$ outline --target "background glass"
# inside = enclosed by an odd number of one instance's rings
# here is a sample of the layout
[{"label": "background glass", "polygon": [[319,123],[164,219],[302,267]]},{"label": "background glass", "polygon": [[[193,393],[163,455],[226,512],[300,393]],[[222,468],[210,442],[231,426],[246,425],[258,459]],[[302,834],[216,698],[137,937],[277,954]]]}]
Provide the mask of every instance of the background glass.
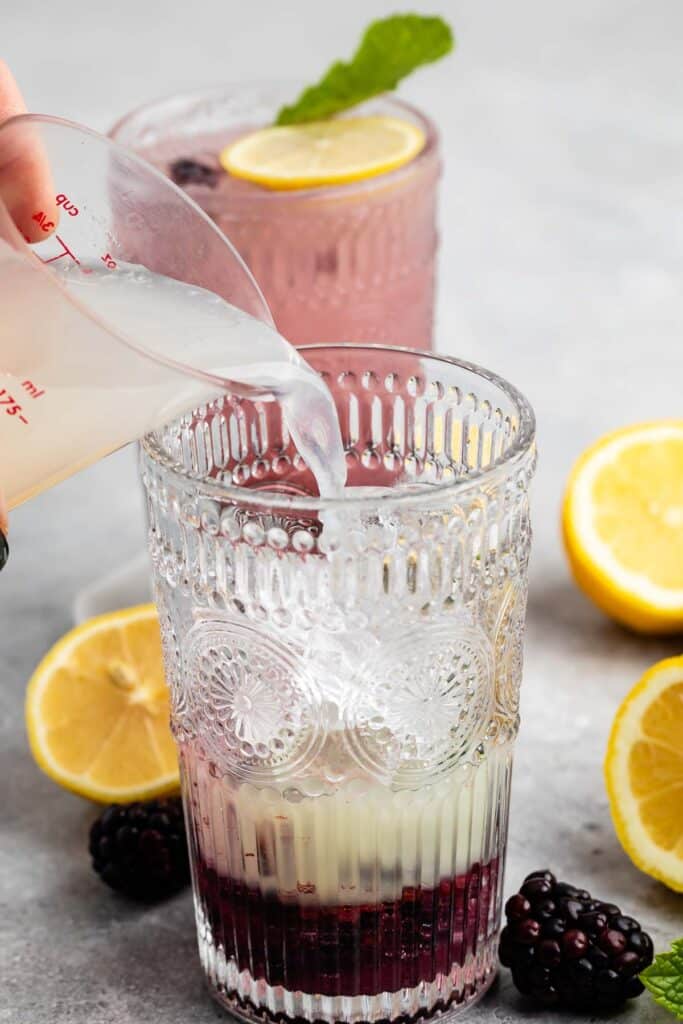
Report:
[{"label": "background glass", "polygon": [[[383,97],[355,109],[351,113],[380,113],[410,119],[425,130],[426,146],[416,159],[394,172],[344,186],[277,192],[232,177],[221,169],[217,154],[232,138],[271,123],[279,107],[298,93],[296,84],[234,86],[178,96],[145,106],[119,121],[111,133],[118,142],[133,149],[175,179],[212,218],[233,243],[258,281],[280,332],[294,345],[339,342],[384,342],[427,350],[432,346],[436,246],[436,203],[440,164],[436,127],[416,109],[395,99]],[[182,165],[190,159],[200,170]]]}]

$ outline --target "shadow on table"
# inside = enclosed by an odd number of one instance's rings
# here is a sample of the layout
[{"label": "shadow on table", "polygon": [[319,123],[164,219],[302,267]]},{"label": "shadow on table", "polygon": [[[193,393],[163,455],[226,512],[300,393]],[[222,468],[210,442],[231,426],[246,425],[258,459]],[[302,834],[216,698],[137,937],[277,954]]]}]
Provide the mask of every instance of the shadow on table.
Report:
[{"label": "shadow on table", "polygon": [[197,1024],[226,1018],[208,994],[199,960],[192,898],[189,887],[170,899],[154,904],[137,903],[108,890],[91,871],[87,863],[64,873],[54,888],[54,902],[68,914],[67,908],[72,907],[70,925],[75,927],[78,938],[78,977],[96,979],[96,990],[108,993],[127,1008],[121,1021],[162,1020],[170,1023],[192,1021]]},{"label": "shadow on table", "polygon": [[644,657],[654,661],[683,653],[683,634],[676,636],[649,636],[636,633],[612,621],[591,603],[568,577],[534,580],[530,588],[527,614],[530,631],[542,630],[545,643],[558,647],[565,643],[571,653],[579,643],[584,650],[592,649],[601,653],[613,653],[623,657],[633,654],[641,661]]}]

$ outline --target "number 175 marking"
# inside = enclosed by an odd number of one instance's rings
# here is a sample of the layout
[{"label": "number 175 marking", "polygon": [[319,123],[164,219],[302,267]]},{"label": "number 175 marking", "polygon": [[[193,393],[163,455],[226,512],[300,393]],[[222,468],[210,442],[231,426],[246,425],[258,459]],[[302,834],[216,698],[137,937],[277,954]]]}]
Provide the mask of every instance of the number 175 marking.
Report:
[{"label": "number 175 marking", "polygon": [[4,407],[4,411],[11,416],[17,416],[22,423],[28,425],[28,421],[24,415],[21,404],[17,402],[12,395],[3,387],[0,391],[0,407]]}]

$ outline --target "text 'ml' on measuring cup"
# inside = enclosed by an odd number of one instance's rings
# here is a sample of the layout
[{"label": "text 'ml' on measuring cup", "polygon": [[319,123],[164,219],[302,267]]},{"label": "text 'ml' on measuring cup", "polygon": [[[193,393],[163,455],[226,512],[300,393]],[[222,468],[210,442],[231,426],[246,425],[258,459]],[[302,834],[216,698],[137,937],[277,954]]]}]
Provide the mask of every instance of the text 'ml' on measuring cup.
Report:
[{"label": "text 'ml' on measuring cup", "polygon": [[[156,306],[146,270],[214,293],[243,313],[242,323],[273,325],[270,312],[252,276],[229,242],[192,200],[152,167],[105,137],[73,123],[47,116],[21,115],[0,125],[0,481],[10,508],[93,461],[219,393],[227,384],[225,373],[235,360],[216,351],[203,350],[178,310]],[[112,292],[109,274],[137,275],[144,288],[118,278]]]}]

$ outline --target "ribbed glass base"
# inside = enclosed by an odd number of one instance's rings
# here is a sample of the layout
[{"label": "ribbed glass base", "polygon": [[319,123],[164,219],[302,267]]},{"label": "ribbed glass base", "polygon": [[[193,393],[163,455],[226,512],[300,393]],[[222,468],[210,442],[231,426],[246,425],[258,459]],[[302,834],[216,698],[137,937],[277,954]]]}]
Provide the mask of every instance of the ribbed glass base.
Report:
[{"label": "ribbed glass base", "polygon": [[497,940],[495,936],[480,944],[477,953],[468,957],[464,965],[453,964],[448,974],[440,973],[431,981],[393,992],[383,992],[371,995],[331,996],[289,990],[279,985],[271,986],[263,979],[255,979],[248,970],[239,971],[234,958],[226,958],[221,947],[215,948],[208,928],[202,928],[199,933],[200,957],[207,976],[212,996],[230,1013],[242,1020],[252,1022],[275,1021],[285,1024],[299,1024],[312,1021],[330,1024],[371,1024],[390,1021],[405,1024],[438,1016],[455,1016],[480,999],[495,978],[497,959]]}]

